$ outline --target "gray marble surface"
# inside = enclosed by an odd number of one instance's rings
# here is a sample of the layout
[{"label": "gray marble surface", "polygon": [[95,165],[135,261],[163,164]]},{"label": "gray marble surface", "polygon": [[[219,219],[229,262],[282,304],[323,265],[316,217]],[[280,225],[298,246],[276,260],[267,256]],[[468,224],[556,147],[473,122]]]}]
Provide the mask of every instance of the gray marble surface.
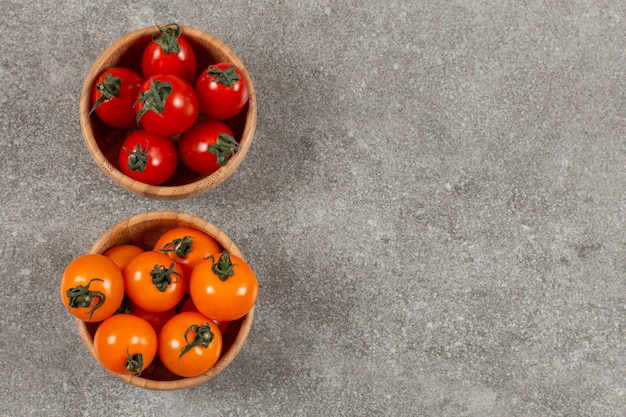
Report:
[{"label": "gray marble surface", "polygon": [[[24,1],[0,0],[0,134],[2,158],[0,165],[0,255],[3,283],[0,289],[0,415],[5,416],[529,416],[626,416],[626,112],[626,6],[622,0],[564,1],[261,1]],[[60,302],[58,287],[63,268],[110,226],[133,214],[160,209],[182,210],[213,222],[233,238],[259,276],[260,292],[254,325],[243,351],[221,375],[192,389],[164,392],[139,389],[113,378],[88,355],[70,316]],[[78,120],[78,100],[85,75],[100,52],[120,36],[135,29],[172,21],[206,30],[230,45],[250,70],[258,96],[259,116],[254,142],[238,171],[214,191],[189,200],[170,202],[144,199],[119,188],[95,165],[84,144]]]}]

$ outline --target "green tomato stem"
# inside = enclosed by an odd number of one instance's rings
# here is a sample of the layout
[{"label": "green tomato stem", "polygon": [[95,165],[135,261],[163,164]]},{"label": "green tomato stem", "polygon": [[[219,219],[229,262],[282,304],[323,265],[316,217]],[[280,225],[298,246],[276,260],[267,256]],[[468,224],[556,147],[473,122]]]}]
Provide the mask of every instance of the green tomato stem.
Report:
[{"label": "green tomato stem", "polygon": [[139,353],[132,355],[129,352],[128,347],[126,351],[127,355],[127,359],[125,364],[125,368],[134,376],[138,376],[142,373],[144,364],[143,361],[143,354]]},{"label": "green tomato stem", "polygon": [[223,70],[216,66],[209,66],[207,70],[207,74],[216,78],[215,82],[216,81],[228,87],[232,87],[235,83],[241,79],[240,74],[236,73],[236,69],[234,65],[232,65],[227,68]]},{"label": "green tomato stem", "polygon": [[141,91],[137,100],[134,105],[136,105],[142,101],[143,105],[136,117],[137,126],[141,126],[140,119],[149,111],[151,111],[162,117],[162,113],[165,109],[165,103],[167,99],[172,93],[173,87],[170,82],[163,82],[158,80],[154,81],[151,76],[150,81],[150,88],[144,91]]},{"label": "green tomato stem", "polygon": [[114,77],[109,72],[106,76],[104,81],[96,84],[97,90],[101,93],[101,97],[96,101],[91,109],[89,114],[91,114],[103,103],[108,100],[112,98],[119,98],[120,94],[120,88],[122,81],[120,77]]},{"label": "green tomato stem", "polygon": [[235,274],[233,268],[238,265],[232,263],[229,252],[227,251],[223,251],[216,263],[213,254],[206,259],[211,259],[212,265],[212,272],[223,282]]},{"label": "green tomato stem", "polygon": [[[202,346],[207,349],[209,345],[214,339],[214,334],[211,330],[210,326],[208,322],[201,325],[194,324],[187,329],[184,335],[185,340],[188,344],[182,348],[179,356],[179,360],[185,354],[189,351],[196,346]],[[191,331],[195,331],[194,339],[190,342],[188,339],[188,336]]]},{"label": "green tomato stem", "polygon": [[177,256],[180,258],[185,258],[193,248],[192,236],[185,236],[179,239],[176,239],[164,245],[160,251],[163,253],[173,252]]},{"label": "green tomato stem", "polygon": [[208,147],[207,151],[217,156],[217,164],[220,166],[224,166],[228,162],[229,158],[238,152],[239,148],[239,143],[233,137],[226,133],[222,132],[217,136],[216,143]]},{"label": "green tomato stem", "polygon": [[[93,281],[99,281],[104,282],[104,280],[99,278],[93,278],[88,282],[86,286],[79,285],[75,287],[71,288],[66,291],[66,295],[68,298],[68,305],[72,308],[76,308],[83,307],[81,308],[93,307],[85,314],[89,314],[89,318],[91,319],[95,311],[103,305],[106,299],[105,294],[99,291],[90,291],[89,288]],[[94,301],[97,299],[97,303]]]},{"label": "green tomato stem", "polygon": [[180,51],[180,47],[178,41],[178,39],[181,33],[181,29],[179,25],[175,23],[170,24],[161,26],[158,26],[158,31],[154,32],[152,36],[152,41],[156,42],[160,46],[162,50],[165,54],[178,54]]},{"label": "green tomato stem", "polygon": [[[163,265],[155,264],[153,269],[150,273],[152,279],[152,283],[156,286],[157,290],[161,292],[165,292],[170,284],[174,282],[180,282],[181,274],[174,270],[176,263],[172,262],[168,269]],[[175,276],[179,279],[173,280],[171,276]]]}]

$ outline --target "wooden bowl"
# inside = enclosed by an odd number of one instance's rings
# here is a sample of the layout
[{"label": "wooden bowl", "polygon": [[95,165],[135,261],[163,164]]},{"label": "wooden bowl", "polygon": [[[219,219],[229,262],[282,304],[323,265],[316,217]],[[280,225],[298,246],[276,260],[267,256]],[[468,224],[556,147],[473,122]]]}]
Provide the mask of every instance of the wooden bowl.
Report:
[{"label": "wooden bowl", "polygon": [[157,30],[157,26],[152,26],[129,33],[113,43],[97,58],[86,77],[82,89],[79,107],[81,127],[85,142],[93,158],[100,167],[115,183],[132,192],[142,196],[163,200],[175,200],[193,197],[206,192],[217,186],[230,176],[241,163],[251,145],[256,126],[257,112],[257,104],[254,86],[247,70],[237,55],[227,46],[217,38],[198,29],[186,26],[181,26],[182,33],[191,44],[197,56],[198,74],[210,64],[218,62],[228,62],[240,68],[246,79],[249,87],[249,102],[241,113],[225,123],[231,127],[239,143],[239,150],[225,165],[212,174],[204,175],[195,173],[180,163],[174,176],[160,187],[139,182],[122,173],[117,160],[121,145],[128,130],[110,128],[106,125],[94,114],[89,114],[91,107],[90,95],[94,81],[103,71],[116,66],[129,67],[141,75],[141,58],[143,50],[151,40],[152,34]]},{"label": "wooden bowl", "polygon": [[[115,225],[98,238],[89,250],[90,254],[101,254],[111,247],[122,244],[133,244],[148,249],[152,249],[159,236],[166,231],[178,226],[191,227],[203,231],[216,239],[224,249],[235,255],[244,259],[239,249],[227,235],[214,225],[202,219],[189,214],[173,211],[155,211],[132,216]],[[228,366],[237,355],[244,345],[252,325],[254,314],[254,306],[244,317],[229,323],[229,327],[223,336],[223,346],[221,355],[215,366],[205,373],[199,376],[188,378],[177,376],[165,368],[158,358],[138,376],[119,374],[108,371],[118,378],[128,383],[139,387],[157,390],[173,390],[191,387],[206,381],[217,375]],[[80,336],[92,356],[96,358],[93,342],[94,335],[100,323],[88,323],[75,318]]]}]

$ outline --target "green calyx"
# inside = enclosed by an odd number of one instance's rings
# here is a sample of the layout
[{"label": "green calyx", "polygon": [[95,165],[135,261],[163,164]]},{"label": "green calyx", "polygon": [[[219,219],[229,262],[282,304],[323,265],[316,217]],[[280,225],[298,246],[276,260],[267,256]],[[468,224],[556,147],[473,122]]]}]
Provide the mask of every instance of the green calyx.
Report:
[{"label": "green calyx", "polygon": [[227,280],[229,277],[233,276],[234,272],[233,268],[238,265],[232,263],[229,252],[224,250],[216,263],[212,255],[206,259],[211,259],[212,265],[212,271],[222,282]]},{"label": "green calyx", "polygon": [[66,291],[66,295],[68,298],[68,305],[72,308],[76,308],[83,307],[81,308],[93,307],[85,313],[88,314],[90,319],[93,315],[94,312],[104,304],[106,298],[105,294],[99,291],[90,291],[89,288],[93,281],[99,281],[104,282],[104,280],[97,278],[92,278],[85,286],[81,285],[71,288]]},{"label": "green calyx", "polygon": [[[153,269],[150,273],[152,278],[152,282],[155,286],[159,292],[165,292],[170,284],[173,282],[180,282],[181,274],[173,270],[176,264],[172,262],[168,269],[163,265],[155,264]],[[172,280],[173,276],[178,278],[176,280]]]},{"label": "green calyx", "polygon": [[112,76],[109,72],[101,83],[97,83],[96,86],[97,90],[101,93],[101,97],[96,101],[91,109],[89,114],[91,114],[103,103],[108,100],[112,98],[119,98],[120,94],[121,78]]},{"label": "green calyx", "polygon": [[158,30],[152,34],[152,41],[156,42],[161,47],[162,51],[166,54],[178,54],[180,51],[180,47],[178,41],[178,39],[181,33],[181,29],[179,25],[174,23],[162,26],[158,26]]},{"label": "green calyx", "polygon": [[[179,357],[179,359],[186,353],[196,346],[202,346],[207,349],[209,345],[214,339],[214,334],[211,330],[209,323],[208,322],[201,325],[194,324],[187,329],[184,335],[185,340],[188,344],[182,348]],[[193,340],[189,341],[188,338],[189,333],[193,331],[195,332]]]},{"label": "green calyx", "polygon": [[165,102],[172,92],[173,87],[170,82],[164,82],[150,78],[150,89],[140,92],[138,99],[135,103],[135,107],[141,101],[143,105],[136,117],[136,121],[139,127],[140,125],[140,120],[143,116],[143,115],[149,111],[153,112],[160,116],[165,109]]},{"label": "green calyx", "polygon": [[217,164],[220,166],[224,166],[228,161],[230,157],[238,152],[239,146],[238,142],[234,138],[228,134],[221,132],[218,136],[215,144],[208,147],[208,152],[217,155]]},{"label": "green calyx", "polygon": [[129,352],[128,347],[126,351],[127,355],[127,359],[125,363],[125,367],[132,375],[137,376],[141,375],[143,368],[144,364],[143,359],[143,354],[139,353],[132,355]]},{"label": "green calyx", "polygon": [[143,172],[145,169],[149,160],[148,155],[148,144],[146,144],[146,147],[142,149],[140,144],[136,144],[136,148],[134,150],[124,149],[130,156],[127,161],[128,167],[131,171]]},{"label": "green calyx", "polygon": [[241,79],[240,74],[236,73],[236,69],[234,65],[232,65],[227,68],[223,70],[216,66],[210,66],[207,70],[208,75],[215,77],[217,82],[221,83],[227,87],[232,87],[235,83]]},{"label": "green calyx", "polygon": [[193,242],[191,236],[185,236],[179,239],[176,239],[164,245],[160,251],[163,253],[173,252],[177,256],[180,258],[185,258],[193,248]]}]

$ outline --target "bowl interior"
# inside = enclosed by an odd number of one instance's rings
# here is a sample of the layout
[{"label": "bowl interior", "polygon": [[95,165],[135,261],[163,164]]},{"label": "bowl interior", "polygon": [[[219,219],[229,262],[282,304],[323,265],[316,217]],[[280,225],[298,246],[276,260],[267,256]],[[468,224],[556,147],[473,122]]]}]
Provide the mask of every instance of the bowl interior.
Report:
[{"label": "bowl interior", "polygon": [[236,117],[223,121],[232,129],[239,144],[239,152],[230,159],[228,164],[211,174],[197,174],[180,163],[173,177],[161,186],[152,186],[135,181],[125,175],[120,171],[117,159],[123,140],[130,130],[112,128],[104,123],[94,114],[89,115],[90,105],[90,92],[97,76],[107,69],[118,66],[128,67],[141,75],[141,58],[143,50],[151,40],[152,33],[156,30],[155,26],[133,32],[117,40],[102,53],[94,63],[86,78],[81,95],[80,108],[80,115],[84,138],[91,154],[107,175],[127,189],[139,194],[163,199],[188,197],[199,194],[219,184],[231,174],[241,162],[250,146],[256,124],[256,97],[250,76],[243,64],[234,52],[217,38],[198,29],[182,26],[182,33],[192,46],[197,56],[197,76],[210,64],[220,62],[229,62],[239,67],[245,76],[249,86],[250,97],[247,105]]},{"label": "bowl interior", "polygon": [[[183,213],[171,211],[161,211],[136,215],[117,224],[103,234],[92,246],[89,253],[102,253],[111,247],[123,244],[134,244],[148,250],[153,248],[159,236],[166,231],[178,226],[192,227],[205,232],[217,240],[223,248],[244,259],[240,251],[230,238],[214,225],[202,219]],[[220,358],[214,367],[206,373],[194,378],[183,378],[172,373],[164,367],[157,357],[151,365],[145,369],[140,376],[125,375],[112,373],[117,377],[131,384],[146,388],[162,390],[170,390],[194,386],[211,378],[223,370],[234,358],[243,347],[251,326],[254,314],[254,307],[247,315],[235,321],[231,322],[223,336],[223,348]],[[91,354],[95,357],[93,338],[100,323],[88,323],[75,319],[82,339]]]}]

